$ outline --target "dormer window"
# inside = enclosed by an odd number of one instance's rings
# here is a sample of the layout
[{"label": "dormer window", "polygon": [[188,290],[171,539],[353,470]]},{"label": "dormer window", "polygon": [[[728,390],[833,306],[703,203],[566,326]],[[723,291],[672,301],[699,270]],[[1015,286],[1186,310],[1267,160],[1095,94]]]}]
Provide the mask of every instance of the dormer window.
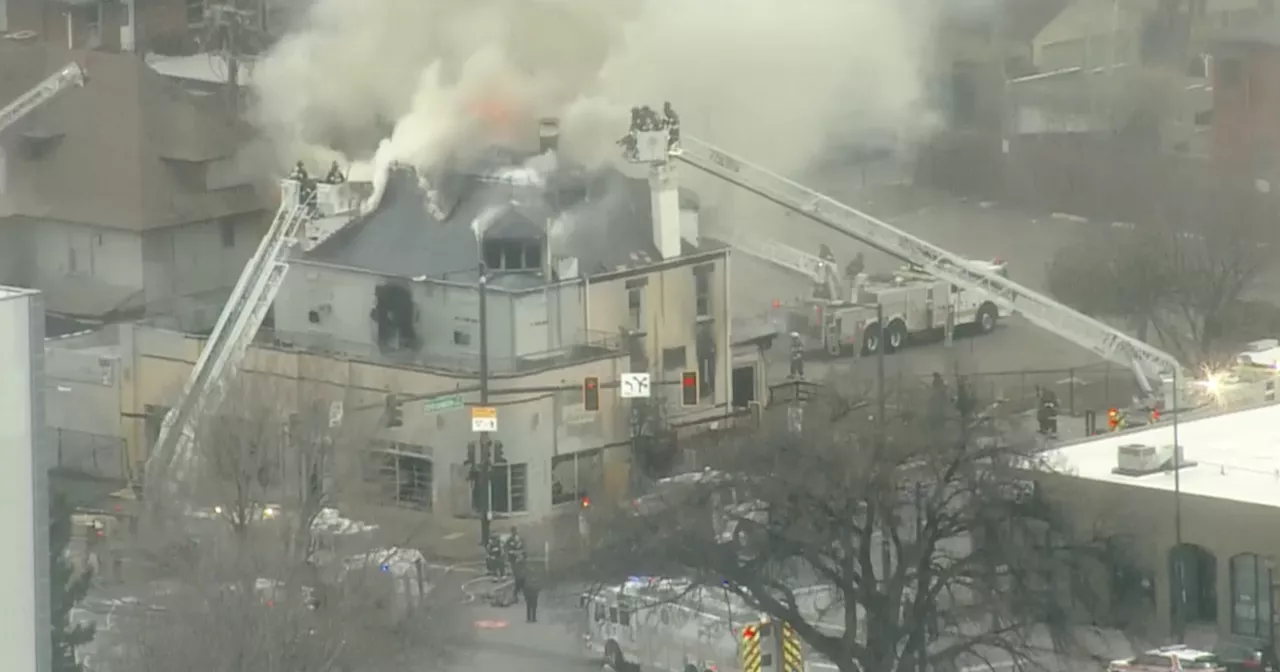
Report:
[{"label": "dormer window", "polygon": [[530,219],[512,208],[496,219],[485,233],[482,243],[482,257],[486,267],[496,270],[537,272],[542,270],[543,252],[545,234],[540,226]]}]

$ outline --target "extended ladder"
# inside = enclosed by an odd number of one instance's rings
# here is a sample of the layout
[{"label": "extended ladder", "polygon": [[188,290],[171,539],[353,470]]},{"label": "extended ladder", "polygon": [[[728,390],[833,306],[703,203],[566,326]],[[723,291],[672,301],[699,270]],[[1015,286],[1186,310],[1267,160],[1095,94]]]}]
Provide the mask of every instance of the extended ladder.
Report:
[{"label": "extended ladder", "polygon": [[744,233],[725,230],[714,230],[709,235],[720,239],[737,250],[784,269],[809,277],[817,285],[824,286],[832,299],[848,300],[850,298],[842,294],[837,266],[832,262],[772,240],[750,236]]},{"label": "extended ladder", "polygon": [[288,255],[299,233],[314,213],[312,202],[299,203],[297,198],[289,198],[286,189],[286,197],[262,241],[242,272],[199,356],[177,405],[165,416],[155,446],[146,462],[145,491],[153,502],[185,485],[192,465],[196,425],[200,418],[216,409],[225,395],[227,387],[247,349],[263,322],[288,270]]},{"label": "extended ladder", "polygon": [[73,62],[47,78],[0,110],[0,131],[4,130],[66,89],[72,86],[82,86],[86,79],[84,71],[78,64]]},{"label": "extended ladder", "polygon": [[1007,309],[1021,314],[1037,326],[1059,335],[1107,359],[1131,366],[1144,393],[1158,396],[1164,383],[1173,380],[1182,368],[1175,357],[1008,279],[971,264],[965,259],[897,228],[888,223],[694,138],[683,135],[679,145],[669,156],[729,182],[885,253],[922,268],[932,275],[965,289],[983,292]]}]

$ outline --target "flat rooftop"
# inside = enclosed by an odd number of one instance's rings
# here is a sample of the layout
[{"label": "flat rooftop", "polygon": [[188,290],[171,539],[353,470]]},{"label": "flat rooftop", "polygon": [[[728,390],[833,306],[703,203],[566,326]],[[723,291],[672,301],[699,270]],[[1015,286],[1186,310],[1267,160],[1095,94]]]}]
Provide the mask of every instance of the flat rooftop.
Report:
[{"label": "flat rooftop", "polygon": [[12,287],[0,285],[0,299],[5,299],[14,298],[20,296],[30,295],[38,293],[37,290],[17,287]]},{"label": "flat rooftop", "polygon": [[[1280,403],[1178,422],[1178,443],[1183,447],[1183,460],[1197,464],[1180,469],[1180,490],[1185,494],[1280,508]],[[1056,469],[1079,478],[1171,492],[1174,488],[1174,473],[1170,471],[1141,476],[1128,476],[1112,473],[1116,465],[1118,446],[1130,444],[1164,446],[1173,444],[1173,429],[1171,423],[1137,431],[1127,432],[1077,443],[1050,451],[1046,455]]]}]

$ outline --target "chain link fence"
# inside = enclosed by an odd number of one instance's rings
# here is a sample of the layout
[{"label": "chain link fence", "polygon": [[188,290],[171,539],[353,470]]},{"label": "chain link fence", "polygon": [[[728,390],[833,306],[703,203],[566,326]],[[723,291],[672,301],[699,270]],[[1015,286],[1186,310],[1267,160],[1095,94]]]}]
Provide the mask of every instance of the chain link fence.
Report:
[{"label": "chain link fence", "polygon": [[125,440],[120,437],[100,435],[59,428],[49,428],[52,434],[57,468],[89,476],[117,480],[127,480]]},{"label": "chain link fence", "polygon": [[[1103,415],[1109,407],[1128,408],[1140,392],[1132,369],[1114,364],[1104,362],[1086,366],[1051,369],[988,372],[960,374],[978,400],[999,401],[1008,409],[1014,412],[1036,408],[1039,390],[1044,389],[1056,393],[1060,413],[1072,416],[1081,416],[1090,409]],[[931,384],[932,376],[923,376],[919,379],[926,386]],[[955,378],[947,378],[948,388],[955,388]]]}]

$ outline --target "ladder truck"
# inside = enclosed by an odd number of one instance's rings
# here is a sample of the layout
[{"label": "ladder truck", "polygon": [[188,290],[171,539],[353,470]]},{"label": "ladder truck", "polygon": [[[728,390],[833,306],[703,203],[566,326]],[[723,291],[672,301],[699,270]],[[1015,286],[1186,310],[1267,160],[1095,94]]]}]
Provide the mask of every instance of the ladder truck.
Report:
[{"label": "ladder truck", "polygon": [[[799,336],[808,350],[820,350],[832,356],[854,353],[875,354],[882,346],[888,353],[904,347],[913,337],[970,327],[979,335],[994,332],[998,321],[1008,315],[993,298],[980,292],[969,292],[911,266],[906,266],[893,273],[871,275],[859,272],[851,277],[843,277],[828,250],[815,256],[769,239],[755,237],[739,232],[720,233],[714,230],[711,235],[722,239],[736,250],[812,279],[814,283],[813,294],[803,306],[787,306],[786,330]],[[967,262],[1006,277],[1006,263],[999,261],[972,261]]]},{"label": "ladder truck", "polygon": [[73,86],[83,86],[86,81],[86,74],[79,64],[72,62],[45,79],[0,110],[0,133],[30,113],[56,97],[62,92]]},{"label": "ladder truck", "polygon": [[289,256],[301,233],[315,216],[314,189],[308,194],[296,180],[283,180],[281,204],[270,227],[241,274],[194,366],[177,404],[165,415],[156,443],[145,463],[143,489],[146,512],[155,518],[169,500],[189,494],[192,477],[191,471],[197,460],[194,452],[196,424],[219,406],[250,343],[256,335],[289,269]]},{"label": "ladder truck", "polygon": [[1131,366],[1147,407],[1178,408],[1179,386],[1192,381],[1175,357],[1021,285],[988,268],[973,263],[856,208],[840,202],[682,132],[677,138],[668,128],[635,128],[622,141],[629,162],[648,165],[654,218],[679,218],[675,162],[683,163],[728,182],[875,249],[899,259],[965,291],[987,295],[1003,310],[1022,315],[1033,324],[1063,337],[1108,360]]}]

